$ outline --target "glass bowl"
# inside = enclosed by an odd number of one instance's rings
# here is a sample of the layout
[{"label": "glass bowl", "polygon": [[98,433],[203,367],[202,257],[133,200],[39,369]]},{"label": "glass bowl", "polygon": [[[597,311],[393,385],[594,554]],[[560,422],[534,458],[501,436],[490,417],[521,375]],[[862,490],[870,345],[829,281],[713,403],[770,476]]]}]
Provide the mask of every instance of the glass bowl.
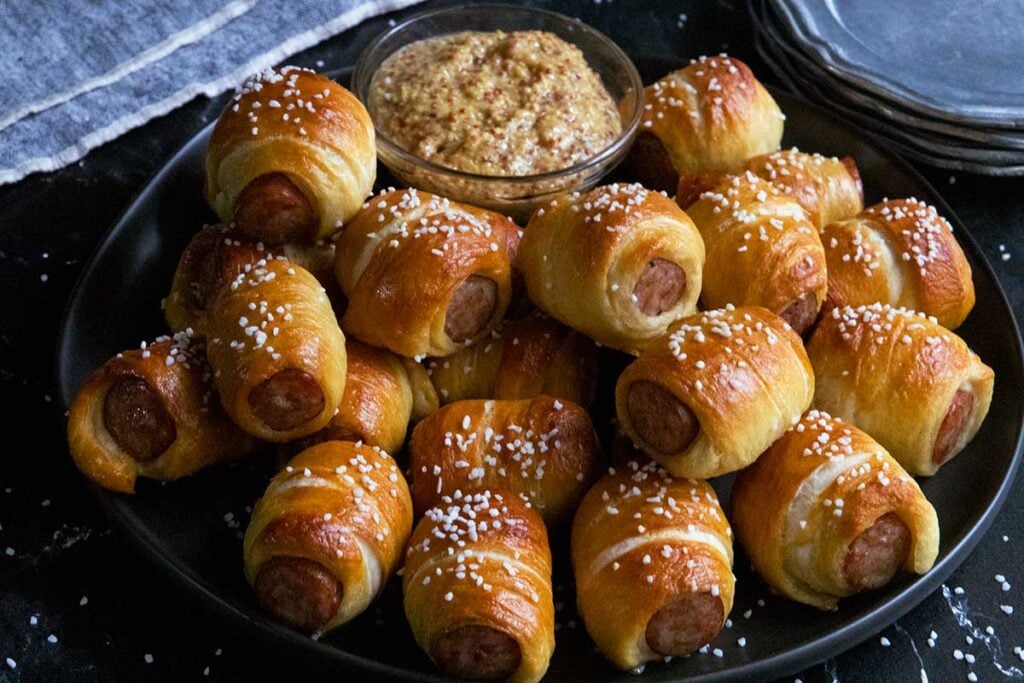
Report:
[{"label": "glass bowl", "polygon": [[[466,6],[436,9],[416,14],[381,34],[366,47],[357,61],[352,79],[353,90],[368,109],[375,122],[377,151],[380,161],[401,181],[411,186],[456,200],[498,211],[520,221],[525,221],[536,207],[562,192],[589,189],[618,164],[628,151],[638,128],[643,106],[643,85],[635,66],[626,54],[606,36],[578,20],[547,10],[498,4],[475,4]],[[403,47],[416,41],[462,31],[498,31],[538,30],[550,32],[579,48],[591,69],[599,76],[614,101],[618,103],[623,130],[610,145],[589,159],[560,170],[525,176],[495,176],[465,172],[432,162],[402,147],[382,133],[370,103],[374,76],[384,60]]]}]

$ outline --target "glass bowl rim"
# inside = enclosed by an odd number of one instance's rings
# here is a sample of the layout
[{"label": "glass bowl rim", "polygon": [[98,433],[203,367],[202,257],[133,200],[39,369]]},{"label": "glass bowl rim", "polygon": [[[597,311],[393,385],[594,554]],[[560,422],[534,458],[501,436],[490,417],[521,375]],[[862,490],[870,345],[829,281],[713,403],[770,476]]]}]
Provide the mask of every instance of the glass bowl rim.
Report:
[{"label": "glass bowl rim", "polygon": [[[633,92],[625,96],[632,99],[634,105],[632,115],[615,140],[595,155],[566,168],[529,175],[492,175],[469,172],[438,164],[409,151],[383,134],[374,120],[373,125],[378,145],[388,153],[431,172],[469,181],[496,181],[509,184],[534,184],[593,171],[614,159],[630,144],[638,129],[643,110],[643,83],[638,71],[632,61],[622,48],[604,34],[581,20],[547,9],[491,2],[429,9],[414,14],[377,35],[361,52],[353,70],[352,83],[354,93],[369,111],[368,91],[376,71],[370,71],[371,59],[386,40],[409,29],[412,25],[438,15],[463,13],[468,10],[476,12],[489,9],[504,10],[541,16],[586,32],[623,67]],[[379,60],[382,64],[390,54]]]}]

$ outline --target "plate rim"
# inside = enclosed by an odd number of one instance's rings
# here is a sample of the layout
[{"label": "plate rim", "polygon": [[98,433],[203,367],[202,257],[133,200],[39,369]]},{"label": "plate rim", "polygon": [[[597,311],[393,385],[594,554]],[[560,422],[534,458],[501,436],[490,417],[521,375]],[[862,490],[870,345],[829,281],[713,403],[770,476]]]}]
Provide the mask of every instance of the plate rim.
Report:
[{"label": "plate rim", "polygon": [[[821,636],[787,650],[723,670],[702,672],[686,677],[688,681],[702,682],[780,677],[798,671],[846,651],[912,610],[949,578],[983,538],[1006,501],[1021,460],[1024,443],[1024,403],[1019,407],[1014,452],[998,489],[974,525],[927,574],[914,579],[881,606]],[[311,652],[362,673],[402,680],[427,681],[451,681],[435,673],[412,670],[355,654],[301,634],[261,614],[236,607],[198,580],[161,548],[157,540],[128,508],[124,497],[107,491],[92,482],[84,482],[104,511],[136,550],[175,584],[224,621],[243,625],[262,640],[272,639],[289,659],[300,661],[299,651]],[[217,121],[213,120],[194,133],[160,166],[97,243],[74,284],[63,311],[55,351],[54,376],[66,412],[74,393],[65,381],[65,359],[72,351],[67,323],[81,303],[83,285],[93,277],[100,258],[127,227],[128,219],[140,210],[186,156],[207,139]],[[903,157],[886,149],[877,135],[851,124],[844,118],[799,95],[766,84],[773,97],[792,100],[857,136],[865,136],[872,145],[930,194],[933,203],[969,246],[995,287],[1001,305],[1009,317],[1019,364],[1024,365],[1024,344],[1020,327],[1002,284],[983,250],[936,188]],[[347,78],[352,66],[324,71],[337,80]],[[634,60],[647,58],[684,61],[674,56],[631,54]],[[648,680],[672,680],[671,676],[650,676]]]},{"label": "plate rim", "polygon": [[[1024,130],[1024,107],[1019,106],[1015,109],[1006,105],[974,105],[969,107],[970,113],[962,115],[953,114],[943,109],[939,100],[924,92],[891,78],[875,66],[861,66],[861,72],[856,71],[850,62],[841,55],[833,45],[814,33],[806,22],[806,16],[799,11],[800,4],[790,5],[788,0],[772,0],[772,4],[786,17],[788,28],[805,45],[813,49],[824,66],[835,75],[849,82],[858,84],[884,98],[893,99],[895,94],[905,98],[904,104],[910,103],[921,111],[941,119],[952,121],[967,121],[973,124],[1013,130]],[[869,73],[878,80],[873,81],[865,77],[863,73]]]}]

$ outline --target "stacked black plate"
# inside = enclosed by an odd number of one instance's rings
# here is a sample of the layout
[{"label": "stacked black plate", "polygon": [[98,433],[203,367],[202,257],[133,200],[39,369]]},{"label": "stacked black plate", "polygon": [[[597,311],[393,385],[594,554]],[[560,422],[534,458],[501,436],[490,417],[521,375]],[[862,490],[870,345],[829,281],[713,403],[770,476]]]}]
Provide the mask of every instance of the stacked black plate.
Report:
[{"label": "stacked black plate", "polygon": [[913,158],[944,168],[995,175],[1024,175],[1024,0],[930,0],[924,3],[887,0],[837,1],[749,0],[757,29],[757,50],[789,88],[885,138],[897,150]]}]

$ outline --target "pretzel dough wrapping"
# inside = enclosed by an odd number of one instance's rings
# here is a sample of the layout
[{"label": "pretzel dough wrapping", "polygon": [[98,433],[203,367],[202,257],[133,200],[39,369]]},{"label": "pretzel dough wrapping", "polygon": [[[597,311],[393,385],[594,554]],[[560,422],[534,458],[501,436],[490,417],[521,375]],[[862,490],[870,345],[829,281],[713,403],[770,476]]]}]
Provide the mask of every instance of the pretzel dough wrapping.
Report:
[{"label": "pretzel dough wrapping", "polygon": [[908,308],[936,317],[940,325],[953,330],[962,323],[974,306],[975,294],[970,266],[947,221],[930,205],[912,198],[884,201],[867,209],[855,217],[828,225],[821,234],[828,266],[828,302],[830,306],[855,306],[879,303]]},{"label": "pretzel dough wrapping", "polygon": [[211,206],[225,224],[234,223],[243,234],[271,245],[293,242],[310,242],[330,235],[355,214],[372,189],[376,173],[376,150],[373,124],[366,109],[353,94],[330,79],[308,70],[287,65],[279,70],[268,69],[249,79],[226,107],[212,133],[206,160],[205,194]]},{"label": "pretzel dough wrapping", "polygon": [[179,479],[205,467],[242,456],[254,447],[255,441],[232,423],[221,409],[214,391],[202,343],[193,339],[191,331],[185,331],[119,354],[94,372],[75,397],[68,418],[68,440],[71,453],[78,468],[96,484],[113,491],[132,493],[138,476],[164,481]]},{"label": "pretzel dough wrapping", "polygon": [[412,526],[412,507],[407,486],[397,465],[386,453],[366,445],[340,441],[327,441],[314,446],[296,456],[286,469],[276,475],[255,507],[244,540],[245,574],[261,605],[277,618],[304,632],[325,632],[341,626],[365,610],[397,568]]},{"label": "pretzel dough wrapping", "polygon": [[324,290],[308,271],[283,259],[262,259],[222,290],[209,316],[208,356],[225,410],[247,432],[272,442],[289,441],[324,428],[335,413],[343,394],[346,370],[345,340]]},{"label": "pretzel dough wrapping", "polygon": [[707,254],[706,273],[701,298],[702,305],[709,308],[719,308],[728,304],[762,306],[781,316],[801,335],[812,326],[827,295],[827,282],[825,253],[817,231],[798,202],[768,182],[748,172],[725,179],[713,190],[704,194],[687,210],[704,239]]},{"label": "pretzel dough wrapping", "polygon": [[677,477],[709,478],[744,468],[759,456],[778,436],[795,423],[810,405],[814,393],[815,379],[801,340],[779,317],[760,307],[728,308],[704,312],[679,321],[669,331],[623,371],[616,386],[616,408],[620,425],[635,443]]},{"label": "pretzel dough wrapping", "polygon": [[699,57],[684,68],[671,73],[644,89],[645,106],[637,140],[627,162],[633,172],[645,186],[669,192],[675,191],[681,176],[709,172],[729,171],[751,157],[779,149],[783,128],[784,116],[775,102],[746,65],[736,58],[719,55]]},{"label": "pretzel dough wrapping", "polygon": [[543,521],[521,499],[509,493],[485,490],[446,496],[420,520],[410,540],[403,577],[404,609],[417,643],[447,675],[461,678],[506,680],[525,683],[539,681],[545,673],[555,645],[550,551]]},{"label": "pretzel dough wrapping", "polygon": [[858,167],[852,158],[826,157],[816,153],[805,153],[794,148],[756,156],[729,170],[701,173],[682,177],[676,192],[676,201],[685,209],[698,200],[703,192],[711,190],[729,175],[742,175],[747,171],[775,185],[781,192],[792,197],[803,207],[816,227],[820,229],[832,222],[852,217],[863,209],[863,189]]},{"label": "pretzel dough wrapping", "polygon": [[350,302],[342,322],[345,331],[367,343],[387,348],[406,357],[446,356],[478,340],[499,324],[512,296],[512,262],[521,231],[505,216],[412,189],[392,191],[373,197],[347,227],[337,242],[336,277]]},{"label": "pretzel dough wrapping", "polygon": [[[205,336],[209,311],[221,290],[257,261],[273,257],[261,242],[253,242],[221,225],[205,226],[191,240],[181,256],[172,281],[171,291],[163,303],[165,317],[172,330],[181,331],[190,328],[199,336]],[[283,244],[274,250],[277,254],[310,271],[330,294],[338,288],[333,275],[334,245],[326,240],[308,244]]]},{"label": "pretzel dough wrapping", "polygon": [[525,496],[548,524],[556,526],[568,520],[587,487],[596,475],[600,450],[590,417],[580,406],[546,396],[538,396],[530,399],[512,400],[467,400],[450,404],[419,423],[414,430],[409,446],[411,487],[417,510],[423,510],[435,504],[443,496],[473,489],[498,488]]},{"label": "pretzel dough wrapping", "polygon": [[532,301],[550,316],[608,346],[634,354],[663,333],[670,323],[695,311],[703,277],[704,245],[690,218],[669,198],[636,185],[610,184],[583,194],[563,195],[535,212],[524,233],[517,261]]},{"label": "pretzel dough wrapping", "polygon": [[738,475],[732,493],[732,519],[738,537],[757,570],[775,591],[791,599],[823,609],[834,609],[840,598],[887,585],[901,569],[923,574],[931,568],[938,552],[939,530],[936,513],[916,483],[879,443],[859,429],[821,411],[812,410],[753,464]]},{"label": "pretzel dough wrapping", "polygon": [[980,428],[991,402],[995,374],[959,337],[923,314],[878,303],[866,306],[836,308],[822,318],[807,348],[817,379],[814,406],[854,424],[871,434],[907,471],[916,476],[929,476],[964,449]]},{"label": "pretzel dough wrapping", "polygon": [[443,403],[467,399],[520,399],[545,394],[587,407],[593,403],[598,371],[596,346],[587,337],[541,314],[535,314],[519,320],[507,320],[487,338],[446,358],[432,359],[425,364]]},{"label": "pretzel dough wrapping", "polygon": [[588,631],[602,653],[621,669],[634,669],[647,661],[691,653],[713,640],[722,628],[733,604],[735,580],[731,570],[733,557],[732,533],[713,489],[705,481],[674,478],[653,462],[643,466],[633,462],[599,480],[583,499],[572,527],[572,559],[576,582],[578,608]]}]

